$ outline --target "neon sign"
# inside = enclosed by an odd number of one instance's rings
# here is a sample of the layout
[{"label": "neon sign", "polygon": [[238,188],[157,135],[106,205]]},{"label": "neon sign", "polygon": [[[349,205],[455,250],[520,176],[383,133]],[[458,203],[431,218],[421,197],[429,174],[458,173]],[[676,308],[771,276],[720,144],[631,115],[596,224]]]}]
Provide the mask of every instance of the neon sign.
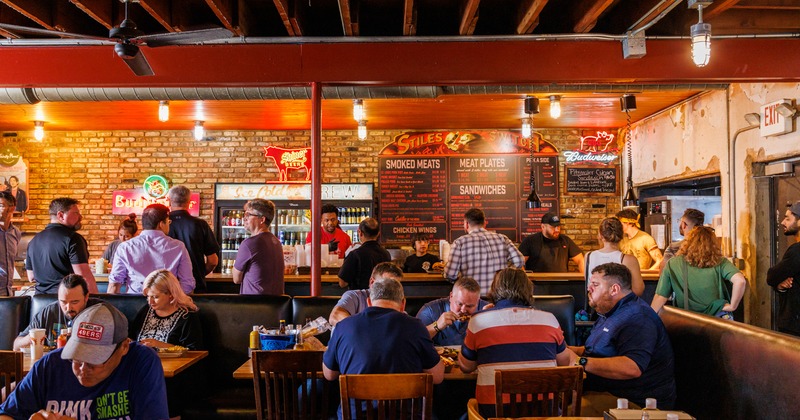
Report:
[{"label": "neon sign", "polygon": [[145,180],[143,184],[143,188],[145,193],[150,197],[157,199],[166,196],[169,189],[167,179],[160,175],[149,175]]},{"label": "neon sign", "polygon": [[580,148],[576,150],[562,152],[567,163],[589,163],[608,164],[619,158],[618,149],[612,146],[615,138],[614,134],[603,131],[599,131],[593,136],[582,136],[581,141]]}]

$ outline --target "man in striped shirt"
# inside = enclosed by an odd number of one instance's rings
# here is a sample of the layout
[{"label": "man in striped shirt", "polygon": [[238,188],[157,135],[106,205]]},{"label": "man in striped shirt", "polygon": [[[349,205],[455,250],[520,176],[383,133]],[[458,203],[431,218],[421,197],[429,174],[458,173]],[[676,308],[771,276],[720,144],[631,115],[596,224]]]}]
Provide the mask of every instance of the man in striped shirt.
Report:
[{"label": "man in striped shirt", "polygon": [[489,290],[494,274],[498,271],[512,265],[518,268],[522,268],[524,263],[524,257],[510,239],[505,235],[487,231],[485,215],[481,209],[472,208],[464,214],[464,228],[468,234],[458,238],[453,242],[447,263],[444,272],[444,277],[454,283],[460,275],[473,278],[481,285],[481,293],[486,294]]},{"label": "man in striped shirt", "polygon": [[478,371],[476,397],[481,415],[486,418],[495,417],[495,371],[501,369],[519,369],[567,365],[571,362],[572,354],[567,348],[562,331],[554,314],[532,308],[533,286],[523,269],[507,268],[498,272],[495,276],[489,292],[489,297],[495,307],[476,314],[471,318],[459,358],[460,369],[464,372]]}]

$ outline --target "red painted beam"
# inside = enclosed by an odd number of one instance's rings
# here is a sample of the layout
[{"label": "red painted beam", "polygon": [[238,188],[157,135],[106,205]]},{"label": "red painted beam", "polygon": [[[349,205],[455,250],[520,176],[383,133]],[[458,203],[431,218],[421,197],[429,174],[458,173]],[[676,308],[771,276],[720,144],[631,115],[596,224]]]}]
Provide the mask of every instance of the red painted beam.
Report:
[{"label": "red painted beam", "polygon": [[32,47],[0,45],[0,86],[70,87],[136,87],[246,86],[303,85],[311,82],[334,83],[400,84],[533,83],[614,83],[750,81],[761,80],[800,80],[800,39],[730,39],[714,40],[711,62],[704,68],[696,68],[690,61],[690,45],[688,40],[653,40],[647,42],[647,55],[640,59],[623,60],[621,43],[613,41],[559,41],[375,43],[224,45],[142,48],[157,75],[149,77],[135,77],[115,54],[111,46]]}]

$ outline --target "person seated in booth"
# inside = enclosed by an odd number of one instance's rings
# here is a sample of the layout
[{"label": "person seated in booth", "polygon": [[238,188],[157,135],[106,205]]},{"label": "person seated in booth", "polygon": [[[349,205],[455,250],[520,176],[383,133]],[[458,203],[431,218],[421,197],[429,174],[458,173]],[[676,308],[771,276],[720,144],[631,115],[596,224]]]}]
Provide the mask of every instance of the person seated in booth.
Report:
[{"label": "person seated in booth", "polygon": [[459,364],[462,371],[466,373],[478,370],[476,397],[481,415],[486,418],[495,417],[495,371],[501,369],[523,369],[541,367],[563,366],[570,363],[572,353],[568,351],[563,333],[557,320],[553,314],[532,308],[534,285],[528,278],[524,270],[515,268],[505,268],[496,273],[489,292],[489,298],[495,306],[474,315],[470,320],[459,357]]},{"label": "person seated in booth", "polygon": [[155,352],[138,343],[132,342],[128,337],[128,322],[124,315],[110,304],[103,302],[87,308],[75,318],[73,333],[63,349],[57,349],[46,354],[37,362],[0,407],[0,419],[145,419],[160,420],[169,419],[164,374],[161,362]]},{"label": "person seated in booth", "polygon": [[341,374],[431,373],[435,384],[441,383],[444,377],[444,366],[422,322],[404,313],[405,299],[401,283],[394,279],[389,278],[373,283],[369,291],[369,307],[360,313],[342,320],[333,331],[328,347],[323,356],[323,374],[328,381],[337,381]]},{"label": "person seated in booth", "polygon": [[422,321],[436,346],[460,345],[463,343],[470,317],[482,310],[489,303],[480,298],[480,285],[473,278],[461,277],[454,285],[448,297],[435,300],[424,305],[415,316]]},{"label": "person seated in booth", "polygon": [[583,274],[584,268],[584,256],[581,250],[570,237],[561,234],[561,219],[555,212],[548,212],[542,216],[541,221],[542,231],[535,233],[524,238],[519,247],[525,261],[525,269],[534,272],[568,272],[570,259],[576,264],[580,273]]},{"label": "person seated in booth", "polygon": [[19,335],[13,342],[13,351],[19,351],[23,347],[28,347],[31,343],[28,330],[39,328],[46,329],[45,339],[48,346],[55,346],[61,329],[65,329],[71,327],[76,316],[86,308],[102,302],[102,300],[90,297],[86,280],[82,276],[75,274],[69,274],[63,278],[58,288],[58,301],[47,305],[34,315],[29,325]]},{"label": "person seated in booth", "polygon": [[659,409],[672,409],[676,399],[676,386],[674,374],[674,356],[670,340],[663,322],[645,301],[634,294],[631,289],[631,273],[627,267],[618,263],[605,263],[594,268],[588,289],[589,304],[599,315],[584,346],[568,348],[575,354],[571,356],[576,364],[584,367],[586,374],[581,412],[582,416],[602,416],[603,411],[616,407],[616,398],[627,398],[634,410],[644,406],[646,398],[656,398]]},{"label": "person seated in booth", "polygon": [[192,350],[203,349],[203,336],[199,318],[197,313],[198,309],[191,297],[185,294],[176,278],[169,270],[161,269],[150,273],[145,280],[143,286],[143,295],[147,297],[148,304],[139,311],[132,325],[130,337],[149,347],[166,348],[178,345]]},{"label": "person seated in booth", "polygon": [[404,273],[426,273],[430,270],[441,269],[444,267],[439,257],[427,252],[430,241],[428,234],[416,233],[411,238],[411,244],[416,254],[407,256],[403,266]]},{"label": "person seated in booth", "polygon": [[[344,293],[332,311],[329,317],[329,322],[331,326],[335,326],[339,322],[348,317],[362,312],[368,307],[369,289],[362,289],[360,290],[349,290]],[[374,283],[389,278],[402,282],[403,276],[403,272],[396,264],[389,262],[384,262],[376,265],[372,271],[369,282],[370,289]]]},{"label": "person seated in booth", "polygon": [[103,253],[102,258],[110,263],[113,262],[114,255],[119,244],[133,238],[138,233],[138,226],[136,222],[136,213],[130,213],[127,217],[120,222],[117,232],[117,239],[113,240],[107,247]]}]

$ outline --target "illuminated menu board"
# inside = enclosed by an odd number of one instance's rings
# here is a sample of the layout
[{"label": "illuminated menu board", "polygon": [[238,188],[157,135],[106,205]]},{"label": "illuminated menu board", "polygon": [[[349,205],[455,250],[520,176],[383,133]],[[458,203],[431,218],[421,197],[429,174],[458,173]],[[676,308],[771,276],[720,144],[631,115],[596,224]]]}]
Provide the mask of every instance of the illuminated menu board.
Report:
[{"label": "illuminated menu board", "polygon": [[[510,153],[460,153],[465,150],[472,152],[476,150],[444,143],[453,136],[451,132],[413,133],[397,137],[407,142],[399,145],[398,140],[384,148],[379,159],[379,190],[378,197],[381,226],[381,241],[385,243],[407,244],[414,233],[425,233],[435,240],[445,239],[451,242],[465,233],[463,227],[463,215],[469,208],[478,207],[486,213],[487,229],[507,235],[512,241],[519,242],[523,236],[538,230],[542,214],[551,210],[558,212],[558,158],[556,149],[542,140],[539,153],[534,155],[537,192],[542,201],[542,208],[530,210],[526,208],[526,199],[529,193],[530,159],[527,148],[515,146],[515,132],[471,132],[472,137],[481,139],[482,152],[490,152],[492,135],[502,143],[496,148]],[[420,138],[425,139],[416,151],[407,145]],[[401,155],[397,151],[409,152]]]}]

